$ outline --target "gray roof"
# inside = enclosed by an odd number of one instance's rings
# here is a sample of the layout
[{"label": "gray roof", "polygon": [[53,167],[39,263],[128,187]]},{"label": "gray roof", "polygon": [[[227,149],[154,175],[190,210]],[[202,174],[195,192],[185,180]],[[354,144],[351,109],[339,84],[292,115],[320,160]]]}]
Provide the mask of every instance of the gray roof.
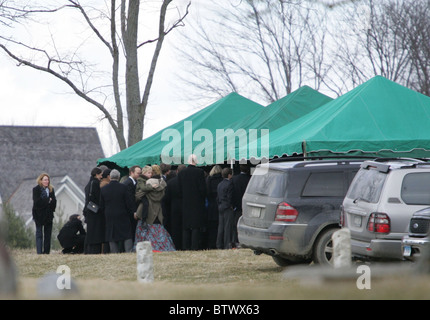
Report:
[{"label": "gray roof", "polygon": [[62,127],[5,126],[0,126],[0,196],[5,203],[24,179],[33,179],[36,186],[36,179],[42,171],[48,173],[51,177],[68,175],[76,184],[80,188],[84,188],[89,179],[91,170],[97,165],[97,159],[104,157],[103,151],[96,128]]}]

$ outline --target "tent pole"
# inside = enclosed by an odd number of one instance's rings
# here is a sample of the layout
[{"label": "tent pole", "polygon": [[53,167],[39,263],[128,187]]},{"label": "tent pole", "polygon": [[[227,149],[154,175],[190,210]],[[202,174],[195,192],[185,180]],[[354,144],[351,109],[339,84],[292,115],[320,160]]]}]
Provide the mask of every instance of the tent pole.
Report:
[{"label": "tent pole", "polygon": [[307,157],[306,144],[306,140],[303,140],[302,144],[303,156],[306,157]]}]

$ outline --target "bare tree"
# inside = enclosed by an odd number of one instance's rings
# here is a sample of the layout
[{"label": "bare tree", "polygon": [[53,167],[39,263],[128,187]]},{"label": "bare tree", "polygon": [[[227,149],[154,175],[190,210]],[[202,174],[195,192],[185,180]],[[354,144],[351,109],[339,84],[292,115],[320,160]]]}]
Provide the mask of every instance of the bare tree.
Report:
[{"label": "bare tree", "polygon": [[381,1],[367,0],[358,2],[343,8],[339,13],[343,21],[341,32],[336,35],[338,52],[336,53],[337,67],[340,82],[348,82],[357,85],[376,75],[381,75],[389,79],[428,95],[430,94],[430,46],[428,40],[430,33],[430,0],[424,0],[413,1],[397,0]]},{"label": "bare tree", "polygon": [[[63,49],[51,29],[51,46],[34,45],[31,39],[26,41],[8,36],[0,35],[0,48],[20,65],[27,66],[50,74],[69,86],[77,95],[99,109],[112,127],[121,150],[141,140],[143,135],[144,120],[156,68],[165,37],[174,29],[182,25],[188,13],[190,2],[182,7],[182,13],[178,6],[169,11],[173,0],[146,1],[106,0],[103,5],[97,0],[93,5],[87,0],[84,5],[77,0],[69,0],[59,7],[50,7],[45,4],[37,6],[34,1],[28,6],[15,4],[13,9],[8,7],[9,12],[42,21],[49,12],[49,17],[67,12],[77,13],[86,28],[77,30],[82,42],[68,41],[67,51]],[[139,37],[140,18],[146,9],[147,19],[157,13],[158,20],[155,34],[151,35],[150,25],[146,25],[146,41]],[[145,56],[151,63],[145,68],[146,76],[145,84],[141,87],[142,73],[139,69],[139,62],[143,55],[138,52],[144,47],[152,50],[152,56]],[[106,55],[97,56],[93,62],[87,52],[91,38],[95,38],[105,50]],[[126,114],[122,111],[125,104]],[[12,19],[7,21],[17,21]]]},{"label": "bare tree", "polygon": [[275,101],[299,87],[309,83],[318,89],[329,71],[330,67],[324,52],[325,39],[325,15],[317,11],[307,1],[289,0],[266,1],[256,0],[231,1],[229,6],[224,3],[215,9],[215,18],[202,19],[194,24],[192,33],[184,34],[186,47],[178,48],[179,55],[190,68],[180,76],[181,80],[205,97],[219,98],[233,91],[238,92],[251,98],[269,103]]},{"label": "bare tree", "polygon": [[403,18],[400,22],[405,34],[406,41],[409,54],[411,71],[408,80],[408,85],[415,90],[424,94],[430,96],[430,19],[430,0],[419,0],[418,1],[408,2],[406,0],[403,4]]},{"label": "bare tree", "polygon": [[369,0],[370,1],[361,2],[343,11],[345,22],[342,34],[337,36],[339,51],[337,56],[341,69],[349,71],[349,74],[344,74],[344,78],[351,80],[354,85],[363,82],[371,77],[375,75],[381,75],[393,81],[403,82],[408,69],[409,54],[408,53],[404,35],[404,31],[400,22],[402,12],[401,1],[396,1],[384,2]]}]

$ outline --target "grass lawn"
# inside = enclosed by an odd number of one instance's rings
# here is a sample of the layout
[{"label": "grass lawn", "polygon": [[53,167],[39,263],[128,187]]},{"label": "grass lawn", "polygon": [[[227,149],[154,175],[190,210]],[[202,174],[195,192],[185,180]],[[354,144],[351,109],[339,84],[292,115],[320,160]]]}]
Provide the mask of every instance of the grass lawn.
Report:
[{"label": "grass lawn", "polygon": [[285,277],[285,272],[293,267],[280,268],[268,255],[254,255],[252,251],[247,249],[235,250],[181,251],[175,252],[153,253],[155,282],[149,284],[139,283],[136,277],[136,253],[97,255],[64,255],[58,252],[53,252],[49,255],[38,255],[32,250],[13,250],[12,255],[19,272],[19,285],[17,299],[39,299],[37,285],[40,278],[50,272],[56,272],[58,266],[67,265],[70,269],[72,278],[79,290],[79,295],[68,296],[72,299],[95,299],[114,300],[131,299],[158,300],[276,300],[303,299],[430,299],[430,276],[414,276],[411,272],[374,277],[371,281],[371,289],[358,290],[356,283],[359,273],[356,277],[333,279],[318,279],[313,277],[315,266],[300,266],[300,278]]}]

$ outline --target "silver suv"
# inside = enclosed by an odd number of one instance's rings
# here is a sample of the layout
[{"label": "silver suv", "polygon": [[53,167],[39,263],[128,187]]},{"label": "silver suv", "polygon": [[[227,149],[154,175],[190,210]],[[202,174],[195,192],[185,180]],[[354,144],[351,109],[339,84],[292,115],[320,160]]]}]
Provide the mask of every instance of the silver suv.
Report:
[{"label": "silver suv", "polygon": [[415,159],[381,159],[377,161],[365,161],[356,175],[343,202],[341,213],[341,225],[350,229],[351,235],[351,247],[353,257],[363,259],[402,260],[403,256],[401,247],[402,239],[408,232],[409,222],[414,212],[430,206],[430,163]]},{"label": "silver suv", "polygon": [[409,226],[409,234],[403,238],[402,243],[402,249],[403,255],[406,260],[416,261],[420,257],[424,247],[428,245],[430,241],[430,208],[425,208],[414,213],[410,221]]}]

